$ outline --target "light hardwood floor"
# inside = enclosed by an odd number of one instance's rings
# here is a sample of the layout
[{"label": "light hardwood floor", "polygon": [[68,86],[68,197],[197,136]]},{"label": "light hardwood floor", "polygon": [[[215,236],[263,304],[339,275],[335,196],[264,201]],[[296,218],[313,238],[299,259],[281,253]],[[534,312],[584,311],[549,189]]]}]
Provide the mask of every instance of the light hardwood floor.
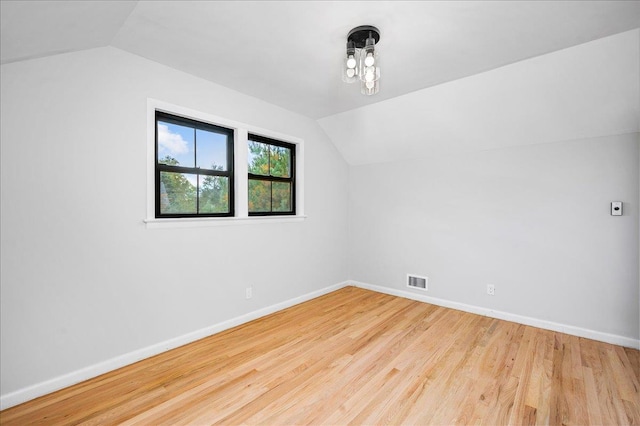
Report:
[{"label": "light hardwood floor", "polygon": [[335,292],[7,410],[0,412],[2,425],[53,424],[116,424],[139,425],[176,424],[420,424],[554,424],[600,425],[640,424],[640,356],[639,351],[350,287]]}]

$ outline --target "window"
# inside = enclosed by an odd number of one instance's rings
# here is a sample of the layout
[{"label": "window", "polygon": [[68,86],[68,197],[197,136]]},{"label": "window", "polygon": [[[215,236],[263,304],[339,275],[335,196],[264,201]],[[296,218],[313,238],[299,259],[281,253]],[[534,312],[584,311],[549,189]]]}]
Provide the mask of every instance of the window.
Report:
[{"label": "window", "polygon": [[301,222],[305,220],[304,164],[305,152],[304,139],[158,100],[148,98],[147,103],[147,195],[145,224],[147,228],[183,228]]},{"label": "window", "polygon": [[155,218],[234,216],[233,163],[233,149],[234,132],[230,129],[169,114],[164,112],[155,111]]},{"label": "window", "polygon": [[249,134],[248,139],[248,211],[250,216],[285,215],[295,215],[295,204],[295,145],[256,135]]}]

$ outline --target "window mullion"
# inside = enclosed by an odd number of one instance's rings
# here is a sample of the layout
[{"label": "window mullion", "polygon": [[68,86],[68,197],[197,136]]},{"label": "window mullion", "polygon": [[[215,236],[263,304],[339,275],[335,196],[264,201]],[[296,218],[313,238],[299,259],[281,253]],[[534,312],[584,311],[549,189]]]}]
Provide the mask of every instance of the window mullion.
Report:
[{"label": "window mullion", "polygon": [[[273,180],[269,179],[270,184],[269,185],[270,190],[269,205],[269,212],[273,214]],[[272,173],[271,163],[272,149],[272,145],[267,145],[268,153],[268,176],[271,177]]]},{"label": "window mullion", "polygon": [[248,138],[248,130],[240,128],[235,131],[236,137],[234,154],[235,167],[234,172],[234,176],[236,191],[235,190],[236,217],[248,217]]},{"label": "window mullion", "polygon": [[271,145],[267,145],[266,144],[268,153],[267,156],[268,160],[268,164],[267,175],[270,176],[271,176]]},{"label": "window mullion", "polygon": [[197,154],[197,133],[196,128],[193,128],[193,132],[194,148],[194,168],[198,169]]},{"label": "window mullion", "polygon": [[196,174],[196,213],[199,214],[200,214],[200,178],[199,180],[200,175],[198,174]]},{"label": "window mullion", "polygon": [[270,205],[269,212],[272,213],[273,211],[273,181],[269,179],[270,185],[269,184],[270,190]]},{"label": "window mullion", "polygon": [[294,180],[293,179],[289,177],[289,178],[273,176],[267,176],[248,173],[248,177],[251,179],[260,180],[270,181],[283,182],[291,182]]},{"label": "window mullion", "polygon": [[[200,215],[200,175],[198,171],[196,174],[196,213]],[[197,132],[195,126],[193,129],[194,151],[194,167],[197,171],[198,168],[197,155]]]},{"label": "window mullion", "polygon": [[162,164],[157,165],[158,170],[168,172],[180,173],[199,174],[214,176],[230,177],[231,175],[230,171],[224,171],[195,168]]}]

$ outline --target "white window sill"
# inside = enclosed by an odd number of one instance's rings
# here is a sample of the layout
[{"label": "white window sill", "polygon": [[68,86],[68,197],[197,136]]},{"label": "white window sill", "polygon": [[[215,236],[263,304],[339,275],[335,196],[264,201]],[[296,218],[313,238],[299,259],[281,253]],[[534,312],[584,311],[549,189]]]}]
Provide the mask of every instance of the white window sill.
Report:
[{"label": "white window sill", "polygon": [[301,222],[305,220],[307,216],[300,215],[294,216],[263,216],[241,217],[227,217],[205,218],[166,218],[164,219],[150,218],[144,220],[147,229],[168,228],[184,228],[207,227],[239,225],[247,225],[273,223],[282,223]]}]

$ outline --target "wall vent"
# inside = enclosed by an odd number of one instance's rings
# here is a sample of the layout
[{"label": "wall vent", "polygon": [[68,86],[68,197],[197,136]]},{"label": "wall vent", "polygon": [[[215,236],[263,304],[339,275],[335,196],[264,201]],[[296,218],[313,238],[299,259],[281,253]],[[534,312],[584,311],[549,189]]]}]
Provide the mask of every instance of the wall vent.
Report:
[{"label": "wall vent", "polygon": [[411,288],[420,289],[426,291],[428,290],[428,277],[424,277],[411,274],[407,274],[407,286]]}]

